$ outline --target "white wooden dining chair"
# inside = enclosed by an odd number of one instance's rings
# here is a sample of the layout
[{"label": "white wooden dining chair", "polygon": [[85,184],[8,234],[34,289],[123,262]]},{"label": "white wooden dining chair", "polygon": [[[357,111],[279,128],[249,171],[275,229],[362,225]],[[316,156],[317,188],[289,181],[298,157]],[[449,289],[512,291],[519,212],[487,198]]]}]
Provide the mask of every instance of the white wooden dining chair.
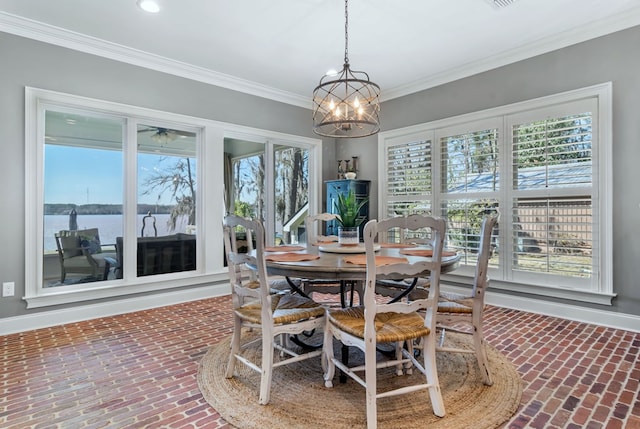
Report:
[{"label": "white wooden dining chair", "polygon": [[[469,293],[457,293],[440,291],[440,299],[436,321],[438,328],[442,330],[441,335],[443,343],[437,347],[437,351],[465,353],[474,353],[483,377],[484,384],[489,385],[493,384],[487,357],[483,323],[485,303],[485,293],[489,286],[488,265],[491,254],[491,244],[492,232],[498,221],[498,216],[487,216],[482,219],[480,234],[479,249],[476,265],[473,285]],[[447,330],[472,335],[473,339],[473,350],[449,347],[444,344],[445,333]]]},{"label": "white wooden dining chair", "polygon": [[[379,221],[369,221],[364,228],[364,240],[366,252],[366,279],[363,306],[341,309],[328,309],[323,346],[324,379],[326,387],[332,387],[336,366],[365,388],[367,425],[368,429],[377,428],[377,399],[427,389],[435,415],[444,416],[445,410],[438,379],[435,356],[436,341],[435,318],[438,297],[443,245],[446,224],[444,219],[420,215],[412,215]],[[410,257],[383,260],[376,256],[374,245],[377,236],[394,227],[413,229],[426,228],[430,230],[430,244],[434,250],[432,258]],[[407,302],[398,302],[391,304],[381,304],[376,300],[375,287],[377,279],[398,276],[402,278],[429,275],[432,281],[428,297]],[[393,370],[399,376],[416,368],[426,377],[418,384],[409,385],[378,393],[376,380],[378,370]],[[346,346],[355,346],[364,352],[365,364],[355,367],[349,367],[334,356],[333,343],[334,336]],[[395,347],[395,355],[387,360],[377,361],[376,346],[382,343],[392,343]],[[420,338],[423,348],[421,364],[414,356],[412,343]]]},{"label": "white wooden dining chair", "polygon": [[[226,371],[226,378],[233,378],[236,363],[240,362],[261,374],[259,403],[263,405],[269,403],[273,369],[281,366],[320,355],[321,349],[303,353],[286,348],[287,341],[275,341],[279,337],[323,328],[325,309],[312,300],[298,295],[286,293],[273,294],[269,285],[264,256],[264,229],[261,222],[249,220],[233,215],[229,215],[224,218],[223,227],[225,247],[230,276],[234,323],[229,359]],[[261,336],[262,357],[260,363],[251,360],[243,354],[244,349],[256,339],[252,331],[259,331]],[[256,249],[243,252],[238,252],[236,232],[239,226],[253,236]],[[247,266],[255,271],[255,278],[241,274]],[[258,289],[246,284],[253,281],[258,281]],[[247,338],[243,343],[243,333]],[[274,355],[274,349],[280,352]]]},{"label": "white wooden dining chair", "polygon": [[[347,306],[346,301],[347,297],[345,289],[349,289],[349,302],[353,305],[354,300],[353,293],[357,293],[360,302],[362,302],[363,296],[362,282],[349,282],[334,280],[315,280],[305,279],[301,282],[304,293],[309,297],[314,298],[314,294],[331,294],[336,295],[340,294],[340,303],[342,307]],[[338,242],[338,237],[334,235],[326,236],[318,233],[318,229],[323,230],[325,223],[336,219],[339,215],[332,213],[319,213],[321,214],[307,216],[305,219],[305,226],[307,241],[307,247],[319,245],[324,242]],[[332,305],[335,301],[327,301],[322,304]]]}]

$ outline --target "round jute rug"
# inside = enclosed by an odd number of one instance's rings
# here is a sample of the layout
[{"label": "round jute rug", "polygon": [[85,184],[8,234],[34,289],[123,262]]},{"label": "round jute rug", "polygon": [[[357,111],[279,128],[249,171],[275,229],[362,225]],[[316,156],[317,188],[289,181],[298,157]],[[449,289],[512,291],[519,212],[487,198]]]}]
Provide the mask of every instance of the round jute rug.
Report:
[{"label": "round jute rug", "polygon": [[[236,366],[235,375],[231,380],[224,377],[229,351],[229,339],[212,347],[201,360],[198,371],[198,385],[205,399],[229,423],[241,429],[290,428],[314,428],[353,429],[366,427],[364,388],[348,377],[347,383],[339,383],[337,372],[333,388],[325,388],[319,357],[274,369],[270,403],[264,406],[258,405],[259,374],[239,362]],[[494,385],[484,386],[473,354],[449,353],[437,352],[437,367],[447,415],[442,419],[433,414],[428,393],[423,391],[378,400],[378,428],[486,429],[499,427],[516,412],[522,393],[521,379],[511,363],[495,349],[488,347],[488,354]],[[407,380],[422,375],[416,370],[413,375],[396,376],[393,369],[379,369],[378,374],[378,391],[406,384]],[[469,347],[471,337],[447,332],[447,344]],[[246,352],[254,358],[260,355],[261,342],[257,341]],[[358,349],[350,348],[350,363],[362,360],[363,356]]]}]

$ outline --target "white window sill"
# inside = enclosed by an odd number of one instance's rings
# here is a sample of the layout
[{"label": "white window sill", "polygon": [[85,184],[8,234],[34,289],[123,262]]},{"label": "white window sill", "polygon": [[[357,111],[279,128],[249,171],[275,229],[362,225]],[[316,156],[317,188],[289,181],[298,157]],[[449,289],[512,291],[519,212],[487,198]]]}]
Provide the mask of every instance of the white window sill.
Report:
[{"label": "white window sill", "polygon": [[[616,294],[611,294],[586,290],[529,284],[523,284],[490,279],[490,289],[514,292],[540,296],[543,298],[555,298],[611,306]],[[465,286],[469,287],[472,283],[472,277],[468,276],[450,274],[442,276],[442,282],[456,286]]]},{"label": "white window sill", "polygon": [[147,277],[137,279],[135,283],[125,283],[121,280],[99,282],[100,286],[95,283],[88,283],[89,286],[79,289],[72,289],[56,287],[41,289],[39,295],[27,296],[23,298],[27,303],[27,309],[59,305],[142,293],[159,291],[183,287],[201,286],[228,281],[228,275],[226,271],[213,274],[185,276],[185,272]]}]

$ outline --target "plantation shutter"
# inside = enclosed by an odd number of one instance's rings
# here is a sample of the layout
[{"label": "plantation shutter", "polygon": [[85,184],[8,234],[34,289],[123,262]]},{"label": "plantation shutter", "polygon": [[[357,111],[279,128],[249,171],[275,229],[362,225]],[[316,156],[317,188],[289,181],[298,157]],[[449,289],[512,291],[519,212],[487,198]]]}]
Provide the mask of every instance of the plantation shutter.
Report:
[{"label": "plantation shutter", "polygon": [[388,203],[386,209],[388,217],[418,213],[431,213],[431,197],[433,192],[432,177],[432,144],[431,139],[421,139],[415,141],[389,146],[386,150],[386,190]]},{"label": "plantation shutter", "polygon": [[587,102],[566,105],[562,116],[543,111],[537,112],[539,119],[524,121],[513,120],[511,125],[512,175],[513,194],[511,211],[512,223],[511,245],[512,249],[511,265],[515,276],[521,273],[545,273],[566,278],[592,278],[594,262],[593,257],[594,240],[592,232],[594,221],[593,198],[593,111]]}]

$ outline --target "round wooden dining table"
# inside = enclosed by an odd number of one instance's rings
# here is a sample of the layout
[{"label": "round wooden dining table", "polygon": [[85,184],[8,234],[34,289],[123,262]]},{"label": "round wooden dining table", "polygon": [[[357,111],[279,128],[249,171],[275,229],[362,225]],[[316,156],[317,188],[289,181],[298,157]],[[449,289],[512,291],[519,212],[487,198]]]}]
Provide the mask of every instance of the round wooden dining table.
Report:
[{"label": "round wooden dining table", "polygon": [[[264,252],[267,257],[266,266],[268,274],[294,278],[337,280],[366,280],[366,265],[360,265],[348,262],[349,257],[359,254],[364,254],[364,245],[349,249],[342,253],[337,244],[323,246],[311,245],[291,253],[315,255],[320,256],[316,259],[299,261],[289,261],[271,260],[278,252]],[[423,256],[414,256],[402,254],[403,248],[393,247],[386,247],[383,243],[375,256],[405,257],[410,262],[425,258]],[[441,274],[453,271],[459,266],[460,254],[451,255],[443,253],[441,268]],[[420,249],[412,246],[407,249]],[[332,251],[322,251],[328,248]],[[267,249],[279,249],[276,247]],[[428,276],[429,272],[423,275]]]}]

